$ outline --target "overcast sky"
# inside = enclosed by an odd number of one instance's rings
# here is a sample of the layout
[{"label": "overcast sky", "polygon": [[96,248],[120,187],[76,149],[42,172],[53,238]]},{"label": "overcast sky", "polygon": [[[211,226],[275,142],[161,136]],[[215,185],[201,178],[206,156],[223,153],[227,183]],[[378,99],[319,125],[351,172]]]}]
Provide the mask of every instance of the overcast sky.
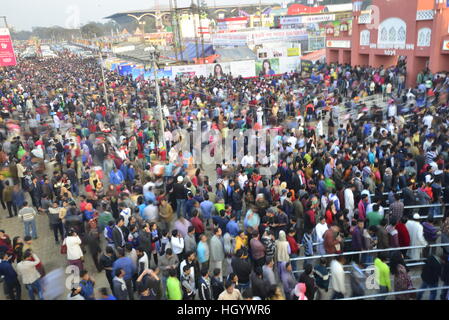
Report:
[{"label": "overcast sky", "polygon": [[[105,22],[102,18],[118,12],[153,8],[155,0],[51,0],[2,0],[0,14],[7,16],[8,24],[12,26],[17,30],[30,30],[34,26],[42,26],[46,27],[56,25],[67,27],[73,27],[80,24],[84,24],[90,21],[98,21]],[[213,7],[215,3],[232,5],[240,3],[259,3],[259,0],[206,0],[209,7]],[[178,7],[190,5],[191,0],[178,0]],[[168,0],[159,0],[160,5],[168,6]],[[274,3],[278,1],[262,0],[262,3]],[[3,26],[3,20],[0,25]]]}]

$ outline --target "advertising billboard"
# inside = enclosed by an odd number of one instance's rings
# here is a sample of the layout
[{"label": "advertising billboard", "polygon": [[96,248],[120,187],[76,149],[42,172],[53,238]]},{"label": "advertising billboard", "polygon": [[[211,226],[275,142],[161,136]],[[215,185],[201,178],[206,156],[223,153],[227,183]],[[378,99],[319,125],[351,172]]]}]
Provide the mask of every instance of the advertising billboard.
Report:
[{"label": "advertising billboard", "polygon": [[270,76],[278,74],[280,74],[279,62],[279,58],[274,58],[270,59],[267,59],[259,60],[255,62],[255,67],[256,75],[259,76]]},{"label": "advertising billboard", "polygon": [[11,38],[10,33],[8,28],[0,28],[0,66],[15,66],[17,63]]},{"label": "advertising billboard", "polygon": [[309,73],[312,71],[313,67],[313,65],[314,65],[312,61],[308,60],[301,60],[300,64],[301,66],[301,70]]}]

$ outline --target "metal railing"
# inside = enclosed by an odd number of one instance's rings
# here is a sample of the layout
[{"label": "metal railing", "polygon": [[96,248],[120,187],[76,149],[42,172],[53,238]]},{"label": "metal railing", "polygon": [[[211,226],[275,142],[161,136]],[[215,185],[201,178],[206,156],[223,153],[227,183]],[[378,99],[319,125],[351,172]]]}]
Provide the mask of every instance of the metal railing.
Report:
[{"label": "metal railing", "polygon": [[[449,204],[436,203],[434,204],[417,205],[409,206],[404,206],[404,210],[409,209],[416,209],[429,208],[438,207],[449,206]],[[390,207],[386,207],[385,206],[384,211],[389,211],[390,209]]]},{"label": "metal railing", "polygon": [[335,300],[356,300],[367,299],[384,297],[414,293],[431,291],[435,291],[449,289],[449,286],[441,286],[443,287],[430,288],[422,289],[418,289],[402,291],[397,291],[379,294],[365,295],[367,296],[352,297],[337,299]]},{"label": "metal railing", "polygon": [[[397,194],[401,194],[403,193],[402,190],[403,189],[393,192]],[[390,192],[385,192],[381,195],[385,196],[388,196]],[[371,196],[369,197],[373,197],[376,195],[374,194],[370,194],[372,193],[368,194]],[[442,187],[441,190],[444,190],[445,188],[446,187]]]},{"label": "metal railing", "polygon": [[[425,265],[425,262],[415,262],[411,263],[406,263],[405,266],[410,267],[414,267],[421,266]],[[373,270],[374,264],[372,263],[370,263],[365,265],[371,266],[370,267],[363,269],[360,270],[364,272],[365,272]],[[292,273],[301,273],[305,271],[306,270],[294,270],[296,271],[292,271]],[[352,265],[342,265],[343,269],[348,268],[352,268]],[[343,272],[346,274],[349,274],[353,271],[347,270]],[[330,267],[328,267],[327,268],[330,272]]]},{"label": "metal railing", "polygon": [[369,254],[374,253],[380,252],[399,251],[413,249],[420,249],[436,247],[442,247],[449,246],[449,243],[441,243],[437,244],[434,244],[422,246],[417,246],[399,247],[395,248],[377,249],[369,250],[355,251],[345,252],[338,254],[330,254],[310,256],[306,256],[294,258],[289,259],[292,261],[298,261],[315,259],[324,258],[331,258],[341,256],[346,256],[357,255],[367,253]]}]

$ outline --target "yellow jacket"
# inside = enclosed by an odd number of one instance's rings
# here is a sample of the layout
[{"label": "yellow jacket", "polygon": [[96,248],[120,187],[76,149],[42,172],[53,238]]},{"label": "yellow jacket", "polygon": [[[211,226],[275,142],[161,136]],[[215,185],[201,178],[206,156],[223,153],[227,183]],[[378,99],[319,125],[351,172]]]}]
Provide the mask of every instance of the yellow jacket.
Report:
[{"label": "yellow jacket", "polygon": [[243,238],[239,236],[236,236],[235,241],[235,252],[236,252],[241,248],[244,246],[247,246],[247,237],[246,234]]}]

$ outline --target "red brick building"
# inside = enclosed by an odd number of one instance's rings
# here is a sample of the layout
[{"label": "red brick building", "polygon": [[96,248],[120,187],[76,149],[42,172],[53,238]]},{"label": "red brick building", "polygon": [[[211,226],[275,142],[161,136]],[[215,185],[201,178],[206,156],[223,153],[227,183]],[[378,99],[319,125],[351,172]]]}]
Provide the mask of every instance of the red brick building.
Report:
[{"label": "red brick building", "polygon": [[[376,67],[383,66],[388,67],[396,64],[400,56],[407,60],[407,85],[415,85],[417,74],[427,66],[434,73],[442,71],[449,71],[449,0],[376,0],[368,1],[353,0],[353,9],[352,32],[340,31],[338,37],[332,36],[332,30],[327,34],[326,47],[327,62],[348,63],[355,65],[368,65]],[[371,7],[366,7],[369,2],[371,2]]]}]

